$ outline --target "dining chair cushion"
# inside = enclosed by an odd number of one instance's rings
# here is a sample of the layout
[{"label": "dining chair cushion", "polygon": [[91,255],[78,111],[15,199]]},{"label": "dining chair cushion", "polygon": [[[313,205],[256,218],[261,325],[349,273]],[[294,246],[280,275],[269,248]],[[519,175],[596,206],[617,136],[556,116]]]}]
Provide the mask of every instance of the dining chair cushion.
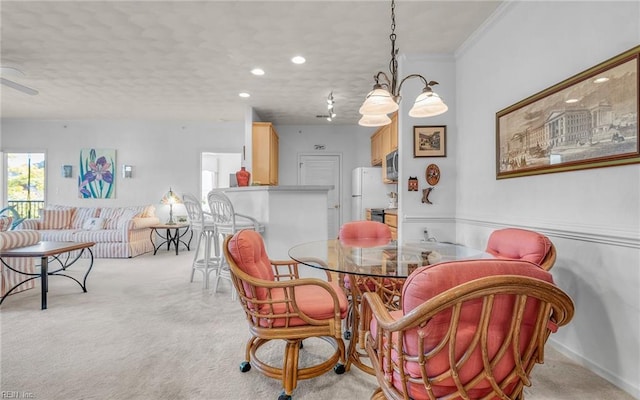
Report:
[{"label": "dining chair cushion", "polygon": [[[515,275],[531,277],[554,283],[551,274],[528,261],[485,259],[448,262],[419,268],[408,277],[403,288],[402,303],[402,310],[391,312],[392,317],[398,319],[433,297],[447,290],[466,282],[483,277],[498,275]],[[447,334],[450,328],[451,310],[446,310],[434,316],[425,326],[405,331],[403,342],[404,351],[407,355],[414,356],[418,354],[418,340],[424,338],[425,353],[431,351]],[[489,358],[493,356],[503,342],[512,317],[513,297],[502,295],[495,298],[488,338]],[[456,340],[459,351],[466,350],[477,329],[478,317],[481,313],[482,304],[481,300],[469,301],[462,307]],[[520,340],[520,352],[524,350],[532,334],[535,323],[537,301],[529,299],[523,316],[523,323]],[[477,375],[484,367],[479,347],[475,349],[470,359],[461,370],[459,376],[462,382],[467,382]],[[428,376],[436,376],[450,369],[448,351],[441,351],[427,363],[426,368]],[[509,355],[502,358],[495,369],[496,378],[499,382],[512,371],[513,357]],[[456,385],[451,378],[438,383],[434,390],[436,395],[450,393]],[[417,399],[429,398],[421,382],[420,384],[410,384],[410,396]],[[411,377],[421,378],[421,365],[417,362],[405,361],[405,369]],[[475,394],[479,397],[491,384],[485,380],[476,386]],[[394,385],[401,391],[402,381],[398,373],[394,373]],[[377,325],[374,317],[370,324],[370,332],[375,338]],[[394,347],[390,356],[397,362],[399,358]],[[397,341],[397,334],[393,334],[392,340]]]},{"label": "dining chair cushion", "polygon": [[[392,238],[390,227],[383,223],[377,221],[363,220],[361,221],[353,221],[345,223],[340,228],[338,237],[343,246],[356,247],[361,247],[361,248],[382,246],[390,242]],[[360,285],[362,290],[374,291],[376,287],[375,283],[369,282],[368,285]],[[346,274],[343,284],[346,289],[351,289],[351,279]]]},{"label": "dining chair cushion", "polygon": [[491,254],[497,258],[523,260],[530,261],[539,266],[551,248],[552,244],[549,238],[537,232],[523,229],[513,228],[506,228],[492,232],[487,243],[486,252]]},{"label": "dining chair cushion", "polygon": [[[239,267],[242,271],[255,278],[268,281],[274,281],[274,273],[273,268],[265,248],[264,243],[260,234],[254,231],[246,230],[242,230],[235,235],[229,243],[229,251]],[[258,287],[256,295],[257,299],[262,300],[266,299],[268,294],[268,289]],[[251,293],[252,289],[251,285],[243,281],[243,285],[248,293]]]},{"label": "dining chair cushion", "polygon": [[345,240],[349,241],[353,239],[376,239],[387,242],[391,240],[391,231],[388,225],[377,221],[371,221],[365,220],[363,221],[356,221],[348,222],[342,225],[339,232],[339,236],[340,240]]},{"label": "dining chair cushion", "polygon": [[[298,308],[301,313],[314,319],[323,320],[329,319],[334,317],[334,304],[329,292],[322,287],[309,285],[309,286],[294,287],[295,299]],[[261,312],[265,314],[283,315],[287,310],[287,304],[290,308],[288,312],[295,312],[290,306],[290,301],[277,301],[286,299],[285,289],[278,289],[271,292],[272,299],[276,301],[272,306],[263,306]],[[310,324],[300,318],[294,318],[286,319],[288,318],[266,318],[260,321],[260,325],[264,327],[302,326]],[[348,307],[348,300],[342,289],[335,282],[329,282],[338,298],[341,318],[346,318]]]}]

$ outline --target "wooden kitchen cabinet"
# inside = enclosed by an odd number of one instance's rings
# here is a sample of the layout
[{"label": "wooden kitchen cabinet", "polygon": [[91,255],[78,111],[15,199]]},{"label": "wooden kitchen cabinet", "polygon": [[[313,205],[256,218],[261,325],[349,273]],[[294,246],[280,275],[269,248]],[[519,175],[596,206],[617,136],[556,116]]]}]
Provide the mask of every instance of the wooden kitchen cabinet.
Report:
[{"label": "wooden kitchen cabinet", "polygon": [[252,132],[252,183],[256,185],[265,185],[278,186],[279,147],[279,137],[272,123],[264,122],[254,122]]},{"label": "wooden kitchen cabinet", "polygon": [[382,136],[380,130],[377,130],[371,137],[371,166],[379,166],[383,164],[382,155]]},{"label": "wooden kitchen cabinet", "polygon": [[388,124],[379,128],[371,137],[371,166],[384,166],[384,162],[386,154],[390,151],[390,133],[389,135],[390,128]]},{"label": "wooden kitchen cabinet", "polygon": [[385,215],[384,220],[386,225],[388,225],[391,231],[392,238],[393,240],[397,240],[397,214],[387,213],[385,213]]},{"label": "wooden kitchen cabinet", "polygon": [[386,155],[392,151],[398,149],[398,138],[397,111],[390,117],[392,121],[390,124],[380,127],[371,137],[371,166],[382,166],[384,171],[386,167]]},{"label": "wooden kitchen cabinet", "polygon": [[392,123],[388,126],[390,126],[389,135],[389,139],[390,147],[389,152],[393,151],[398,149],[398,114],[396,111],[391,117]]}]

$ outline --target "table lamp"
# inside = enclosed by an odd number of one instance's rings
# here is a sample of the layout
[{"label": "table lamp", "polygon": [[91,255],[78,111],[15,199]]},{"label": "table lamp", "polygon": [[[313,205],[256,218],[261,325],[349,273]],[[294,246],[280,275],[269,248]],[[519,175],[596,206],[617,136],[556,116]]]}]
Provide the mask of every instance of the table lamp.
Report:
[{"label": "table lamp", "polygon": [[169,219],[166,223],[166,225],[174,225],[177,223],[173,219],[173,204],[181,204],[183,200],[173,192],[171,187],[168,192],[163,196],[161,200],[161,204],[167,204],[170,206],[170,210]]}]

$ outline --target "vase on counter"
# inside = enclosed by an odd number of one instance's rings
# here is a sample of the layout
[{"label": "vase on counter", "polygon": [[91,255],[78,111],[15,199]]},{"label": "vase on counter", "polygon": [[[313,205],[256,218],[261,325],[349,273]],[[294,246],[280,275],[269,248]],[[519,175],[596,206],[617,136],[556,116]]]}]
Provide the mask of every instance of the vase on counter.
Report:
[{"label": "vase on counter", "polygon": [[250,172],[246,170],[244,166],[242,166],[240,170],[236,172],[236,178],[238,186],[240,187],[249,185],[250,177],[251,176]]}]

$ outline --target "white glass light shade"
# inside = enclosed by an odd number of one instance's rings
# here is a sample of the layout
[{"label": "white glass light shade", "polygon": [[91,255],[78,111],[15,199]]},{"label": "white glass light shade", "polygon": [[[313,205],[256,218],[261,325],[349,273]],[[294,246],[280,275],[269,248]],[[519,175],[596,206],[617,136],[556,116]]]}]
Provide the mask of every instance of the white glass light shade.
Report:
[{"label": "white glass light shade", "polygon": [[430,117],[442,114],[448,110],[448,106],[444,103],[437,93],[430,91],[425,91],[418,96],[412,108],[409,112],[409,116],[417,118]]},{"label": "white glass light shade", "polygon": [[390,118],[385,114],[381,114],[369,115],[365,114],[359,121],[359,125],[369,127],[374,127],[387,125],[392,122]]},{"label": "white glass light shade", "polygon": [[367,94],[365,101],[359,110],[359,113],[363,115],[386,114],[394,112],[399,108],[392,95],[387,90],[380,88],[376,88]]}]

